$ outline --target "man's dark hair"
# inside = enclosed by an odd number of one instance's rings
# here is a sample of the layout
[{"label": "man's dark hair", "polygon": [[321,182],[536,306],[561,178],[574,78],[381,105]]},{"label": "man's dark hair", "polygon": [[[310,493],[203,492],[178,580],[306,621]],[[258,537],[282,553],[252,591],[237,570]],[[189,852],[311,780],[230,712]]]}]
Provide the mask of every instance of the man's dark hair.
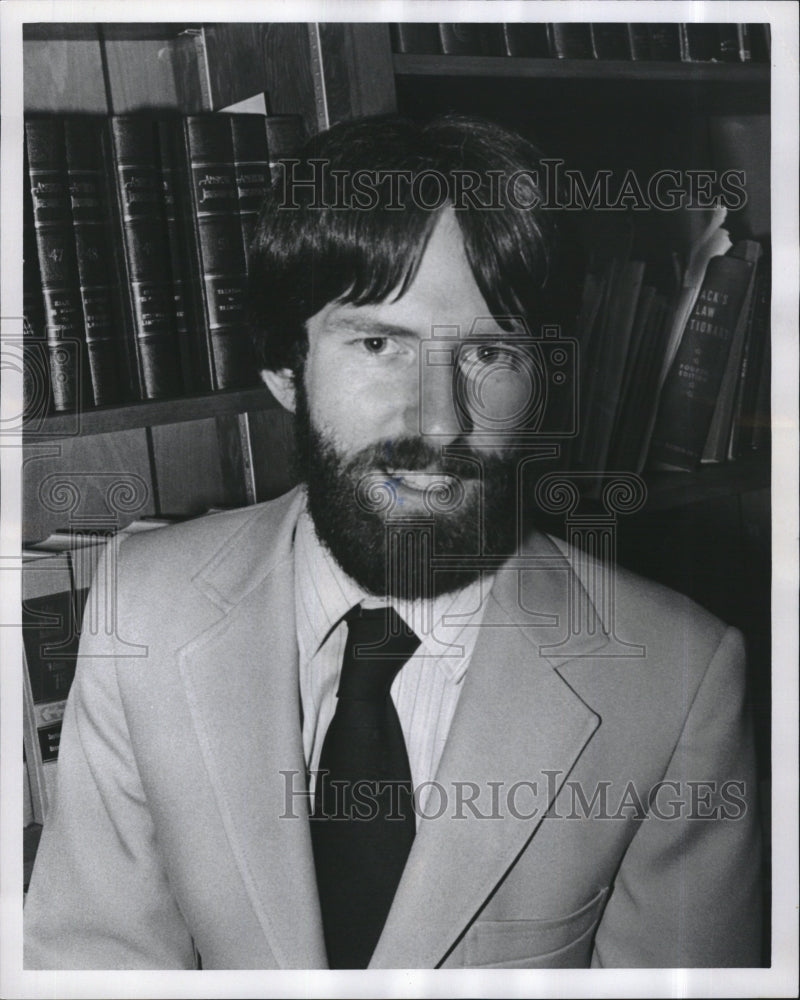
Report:
[{"label": "man's dark hair", "polygon": [[481,119],[450,115],[421,124],[393,116],[342,123],[312,138],[275,184],[262,210],[253,247],[250,284],[250,317],[259,368],[299,370],[307,349],[306,321],[334,299],[365,306],[403,293],[410,284],[441,211],[453,206],[474,278],[494,317],[522,315],[534,334],[542,323],[568,323],[563,303],[577,300],[573,289],[565,289],[560,270],[555,213],[543,208],[538,178],[539,151],[521,136]]}]

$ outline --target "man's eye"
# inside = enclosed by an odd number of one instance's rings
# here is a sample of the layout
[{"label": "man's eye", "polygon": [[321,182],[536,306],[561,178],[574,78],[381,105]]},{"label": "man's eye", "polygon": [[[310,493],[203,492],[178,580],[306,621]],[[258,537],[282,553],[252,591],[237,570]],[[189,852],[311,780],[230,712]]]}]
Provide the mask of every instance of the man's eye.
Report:
[{"label": "man's eye", "polygon": [[398,347],[389,337],[379,336],[361,338],[358,342],[370,355],[387,355],[397,353]]},{"label": "man's eye", "polygon": [[487,342],[464,345],[460,352],[459,358],[462,368],[469,369],[492,365],[501,365],[506,368],[517,370],[524,364],[524,353],[520,347],[499,342]]},{"label": "man's eye", "polygon": [[363,341],[364,345],[368,352],[377,354],[380,353],[385,349],[387,342],[386,338],[382,337],[369,337]]}]

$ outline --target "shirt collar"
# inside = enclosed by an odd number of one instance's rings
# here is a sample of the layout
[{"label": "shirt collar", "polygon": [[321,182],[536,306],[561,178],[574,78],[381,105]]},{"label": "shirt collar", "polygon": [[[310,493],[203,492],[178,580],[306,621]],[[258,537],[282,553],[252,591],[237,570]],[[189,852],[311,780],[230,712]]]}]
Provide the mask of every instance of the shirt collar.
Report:
[{"label": "shirt collar", "polygon": [[[313,657],[348,610],[356,604],[363,603],[366,607],[387,604],[386,600],[368,594],[344,572],[327,548],[319,541],[310,514],[304,509],[299,516],[295,538],[295,580],[298,642],[301,656],[306,662]],[[431,600],[410,600],[392,599],[388,602],[421,639],[419,651],[433,658],[450,680],[457,683],[464,676],[475,642],[493,577],[477,580],[458,591],[441,595]]]}]

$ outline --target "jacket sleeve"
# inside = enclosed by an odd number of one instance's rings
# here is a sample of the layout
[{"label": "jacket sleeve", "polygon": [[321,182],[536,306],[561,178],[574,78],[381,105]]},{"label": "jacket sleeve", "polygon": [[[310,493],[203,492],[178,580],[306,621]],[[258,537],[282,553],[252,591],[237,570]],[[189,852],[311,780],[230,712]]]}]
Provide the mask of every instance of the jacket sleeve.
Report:
[{"label": "jacket sleeve", "polygon": [[744,651],[740,633],[728,628],[710,662],[687,715],[682,732],[661,783],[650,798],[650,807],[624,857],[595,939],[592,967],[748,967],[761,965],[761,852],[757,783],[752,739],[744,704]]},{"label": "jacket sleeve", "polygon": [[109,589],[104,581],[123,579],[116,558],[119,543],[112,541],[99,562],[90,599],[92,607],[111,609],[81,637],[77,668],[63,720],[55,796],[48,813],[25,906],[24,933],[24,966],[28,969],[83,969],[194,968],[192,939],[173,897],[159,857],[153,825],[136,765],[117,680],[120,652],[114,630],[116,600],[136,599],[132,593],[125,594],[123,582]]}]

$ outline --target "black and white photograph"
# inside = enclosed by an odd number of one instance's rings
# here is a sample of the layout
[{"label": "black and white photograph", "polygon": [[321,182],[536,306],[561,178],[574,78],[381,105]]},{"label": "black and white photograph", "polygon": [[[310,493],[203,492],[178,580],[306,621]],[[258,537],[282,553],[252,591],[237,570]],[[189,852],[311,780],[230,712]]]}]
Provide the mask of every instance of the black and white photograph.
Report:
[{"label": "black and white photograph", "polygon": [[0,388],[0,767],[0,995],[9,997],[796,996],[798,992],[798,7],[780,2],[450,2],[8,2],[0,7],[2,384]]}]

